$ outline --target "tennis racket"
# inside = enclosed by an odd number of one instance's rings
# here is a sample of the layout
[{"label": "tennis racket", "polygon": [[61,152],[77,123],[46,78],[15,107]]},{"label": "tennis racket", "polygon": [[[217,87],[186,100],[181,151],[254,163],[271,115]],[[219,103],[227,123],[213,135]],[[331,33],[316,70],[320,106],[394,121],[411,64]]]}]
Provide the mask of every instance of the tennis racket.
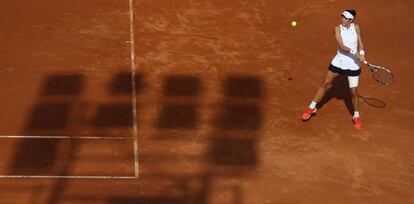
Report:
[{"label": "tennis racket", "polygon": [[365,61],[363,62],[370,68],[372,76],[377,82],[378,83],[383,85],[387,85],[393,82],[393,75],[391,71],[385,67],[368,63],[369,62]]}]

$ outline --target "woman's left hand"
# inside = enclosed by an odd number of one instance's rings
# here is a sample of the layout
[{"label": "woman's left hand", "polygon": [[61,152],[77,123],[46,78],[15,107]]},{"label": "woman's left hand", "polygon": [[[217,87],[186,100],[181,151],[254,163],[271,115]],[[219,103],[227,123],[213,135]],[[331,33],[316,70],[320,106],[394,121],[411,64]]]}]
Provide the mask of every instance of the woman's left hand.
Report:
[{"label": "woman's left hand", "polygon": [[365,62],[365,58],[364,55],[362,55],[360,56],[360,60],[363,64]]}]

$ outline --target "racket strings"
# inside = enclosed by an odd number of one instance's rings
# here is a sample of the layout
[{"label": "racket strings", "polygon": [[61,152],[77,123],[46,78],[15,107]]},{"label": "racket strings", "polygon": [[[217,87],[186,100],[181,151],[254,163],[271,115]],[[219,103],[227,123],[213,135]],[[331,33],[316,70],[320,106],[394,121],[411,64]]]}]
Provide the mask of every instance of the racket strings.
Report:
[{"label": "racket strings", "polygon": [[372,74],[373,72],[373,77],[379,82],[383,84],[389,84],[393,81],[393,77],[392,73],[384,69],[380,68],[374,68]]}]

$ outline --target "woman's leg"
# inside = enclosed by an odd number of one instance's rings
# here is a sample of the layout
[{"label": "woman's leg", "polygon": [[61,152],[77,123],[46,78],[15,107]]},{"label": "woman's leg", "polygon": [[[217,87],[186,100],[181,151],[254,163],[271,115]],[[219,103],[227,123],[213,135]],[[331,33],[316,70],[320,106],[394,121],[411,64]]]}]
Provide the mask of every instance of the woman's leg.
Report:
[{"label": "woman's leg", "polygon": [[362,125],[361,120],[359,113],[359,101],[358,86],[359,76],[348,76],[348,80],[351,93],[353,107],[354,109],[354,113],[353,117],[354,123],[354,127],[357,129],[361,129]]},{"label": "woman's leg", "polygon": [[348,80],[351,93],[353,107],[354,109],[354,117],[359,117],[359,99],[358,88],[359,76],[348,76]]},{"label": "woman's leg", "polygon": [[333,72],[329,70],[328,71],[323,82],[317,92],[312,102],[319,103],[324,96],[327,90],[332,87],[332,83],[336,76],[338,76],[338,74]]},{"label": "woman's leg", "polygon": [[332,82],[335,77],[339,75],[329,70],[328,71],[326,75],[322,84],[318,90],[314,98],[314,99],[309,106],[305,111],[302,116],[302,120],[304,120],[305,121],[310,119],[313,113],[315,113],[317,109],[316,108],[317,103],[320,102],[323,97],[328,89],[332,86]]},{"label": "woman's leg", "polygon": [[349,89],[351,89],[351,92],[352,100],[354,111],[354,116],[355,118],[355,113],[359,113],[359,100],[358,87],[354,87]]}]

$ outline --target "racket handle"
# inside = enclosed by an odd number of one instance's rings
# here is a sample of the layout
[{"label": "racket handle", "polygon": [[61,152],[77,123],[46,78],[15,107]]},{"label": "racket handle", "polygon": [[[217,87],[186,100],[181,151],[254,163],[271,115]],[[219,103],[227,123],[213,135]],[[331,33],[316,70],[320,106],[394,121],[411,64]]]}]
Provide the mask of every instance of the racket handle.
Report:
[{"label": "racket handle", "polygon": [[368,63],[365,59],[364,64],[368,64]]}]

